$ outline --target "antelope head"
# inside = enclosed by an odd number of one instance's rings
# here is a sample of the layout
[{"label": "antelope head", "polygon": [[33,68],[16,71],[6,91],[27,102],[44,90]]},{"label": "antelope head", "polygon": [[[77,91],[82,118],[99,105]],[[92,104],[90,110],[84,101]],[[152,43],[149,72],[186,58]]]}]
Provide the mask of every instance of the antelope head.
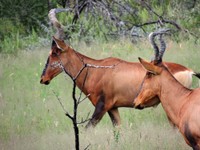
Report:
[{"label": "antelope head", "polygon": [[65,36],[63,27],[61,23],[60,24],[56,17],[56,13],[58,13],[64,11],[68,11],[65,9],[51,9],[48,15],[50,21],[54,27],[57,31],[55,35],[53,37],[52,43],[51,50],[45,66],[42,73],[40,83],[48,85],[52,79],[63,71],[63,65],[66,63],[64,58],[67,53],[69,46],[64,43],[64,38]]},{"label": "antelope head", "polygon": [[[144,60],[141,58],[139,58],[139,60],[141,64],[147,71],[146,76],[145,76],[140,89],[135,99],[133,104],[135,108],[140,109],[144,109],[142,108],[149,107],[154,106],[154,105],[159,103],[160,102],[158,97],[160,92],[160,82],[161,78],[160,77],[164,68],[165,70],[166,68],[162,62],[162,58],[166,48],[166,46],[164,41],[161,36],[169,31],[169,29],[162,29],[162,30],[155,32],[151,33],[149,36],[150,41],[154,49],[154,53],[155,55],[154,59],[150,62],[148,62]],[[159,40],[161,44],[160,47],[160,52],[159,49],[155,42],[155,36],[156,36],[159,35]]]}]

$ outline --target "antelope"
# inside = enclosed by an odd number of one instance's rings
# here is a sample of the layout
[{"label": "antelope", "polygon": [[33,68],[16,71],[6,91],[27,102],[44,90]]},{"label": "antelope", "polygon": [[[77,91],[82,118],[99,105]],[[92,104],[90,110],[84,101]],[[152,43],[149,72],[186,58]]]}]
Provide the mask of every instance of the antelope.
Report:
[{"label": "antelope", "polygon": [[[78,87],[88,98],[94,106],[95,108],[91,118],[86,127],[95,127],[97,123],[101,120],[105,113],[108,112],[110,118],[114,126],[121,124],[121,121],[118,109],[120,107],[128,107],[133,108],[133,99],[136,95],[142,82],[142,80],[145,75],[145,70],[140,63],[136,62],[129,62],[116,58],[111,57],[99,60],[94,59],[86,56],[72,49],[69,45],[64,42],[64,32],[62,24],[58,21],[56,17],[56,13],[60,12],[60,9],[52,9],[49,13],[49,18],[51,22],[57,31],[53,37],[51,49],[50,53],[47,60],[46,64],[42,73],[40,83],[43,84],[48,85],[52,79],[62,72],[63,72],[63,68],[72,79],[76,77],[76,83]],[[168,62],[166,64],[169,68],[173,75],[186,87],[190,87],[192,82],[192,75],[196,73],[190,69],[178,64]],[[96,66],[100,66],[100,68],[94,67],[83,67],[88,65],[86,64],[91,64]]]},{"label": "antelope", "polygon": [[[200,88],[193,89],[189,89],[178,82],[174,77],[166,66],[162,61],[163,54],[166,48],[164,41],[162,41],[162,45],[160,51],[156,53],[162,55],[156,56],[154,60],[150,62],[145,61],[141,58],[139,58],[140,63],[147,71],[138,94],[136,98],[133,103],[135,108],[142,109],[146,107],[146,103],[150,103],[150,102],[154,97],[158,97],[160,99],[162,106],[172,123],[174,123],[179,130],[183,136],[187,144],[191,146],[195,150],[200,150]],[[161,36],[162,39],[162,35],[168,31],[164,29],[154,33]]]}]

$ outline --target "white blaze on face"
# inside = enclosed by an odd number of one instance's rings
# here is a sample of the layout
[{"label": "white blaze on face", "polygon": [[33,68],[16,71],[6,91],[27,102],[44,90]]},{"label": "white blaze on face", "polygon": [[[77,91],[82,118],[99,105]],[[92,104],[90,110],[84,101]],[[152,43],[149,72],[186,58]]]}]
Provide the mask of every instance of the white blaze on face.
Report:
[{"label": "white blaze on face", "polygon": [[192,84],[192,78],[193,72],[191,71],[185,70],[187,71],[184,71],[178,72],[173,75],[182,85],[188,88],[191,88]]}]

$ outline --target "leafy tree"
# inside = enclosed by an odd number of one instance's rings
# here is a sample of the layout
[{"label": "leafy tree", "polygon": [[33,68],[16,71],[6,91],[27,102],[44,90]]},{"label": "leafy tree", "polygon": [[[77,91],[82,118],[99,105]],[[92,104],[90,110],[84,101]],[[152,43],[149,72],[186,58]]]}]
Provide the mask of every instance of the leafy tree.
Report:
[{"label": "leafy tree", "polygon": [[[197,40],[200,36],[200,0],[27,0],[0,0],[0,40],[3,44],[5,38],[15,39],[17,35],[20,39],[21,37],[30,36],[33,30],[38,34],[38,36],[44,35],[44,32],[50,33],[51,29],[48,23],[48,11],[52,8],[62,7],[71,9],[71,13],[63,13],[59,15],[59,19],[63,24],[69,38],[88,41],[89,42],[96,38],[105,40],[112,39],[116,39],[122,37],[129,37],[134,41],[139,38],[148,35],[149,32],[160,26],[167,26],[181,32],[184,37],[190,37],[187,35],[193,35]],[[3,45],[0,46],[0,52]]]}]

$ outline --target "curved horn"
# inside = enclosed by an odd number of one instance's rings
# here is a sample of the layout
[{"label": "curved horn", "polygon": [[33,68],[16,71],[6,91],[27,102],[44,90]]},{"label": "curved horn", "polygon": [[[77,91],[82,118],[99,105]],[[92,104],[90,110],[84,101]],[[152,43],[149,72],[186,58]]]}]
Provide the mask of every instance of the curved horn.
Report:
[{"label": "curved horn", "polygon": [[158,34],[160,34],[159,38],[160,44],[159,58],[157,59],[162,60],[162,58],[166,49],[166,44],[164,40],[163,39],[163,34],[169,34],[167,33],[171,30],[169,29],[162,29],[158,31]]},{"label": "curved horn", "polygon": [[[170,29],[161,29],[155,32],[151,33],[150,32],[149,38],[151,43],[153,47],[155,52],[155,56],[154,60],[159,62],[162,61],[162,58],[166,48],[166,45],[162,37],[163,34],[168,34],[168,31],[172,30]],[[159,49],[155,42],[155,36],[158,36],[156,35],[161,35],[159,36],[160,46],[160,51]]]},{"label": "curved horn", "polygon": [[163,56],[166,49],[166,44],[164,40],[163,39],[163,34],[160,34],[159,38],[160,44],[159,58],[159,60],[161,60]]},{"label": "curved horn", "polygon": [[63,25],[57,20],[56,15],[58,13],[62,12],[66,12],[72,9],[65,9],[57,8],[55,9],[51,9],[49,12],[48,16],[50,21],[54,27],[57,31],[55,35],[54,36],[59,39],[62,40],[64,40],[65,36],[64,29],[63,30]]},{"label": "curved horn", "polygon": [[151,32],[149,35],[149,39],[151,44],[154,49],[154,59],[152,60],[158,60],[159,56],[159,49],[156,43],[155,42],[155,36],[156,36],[155,32]]}]

